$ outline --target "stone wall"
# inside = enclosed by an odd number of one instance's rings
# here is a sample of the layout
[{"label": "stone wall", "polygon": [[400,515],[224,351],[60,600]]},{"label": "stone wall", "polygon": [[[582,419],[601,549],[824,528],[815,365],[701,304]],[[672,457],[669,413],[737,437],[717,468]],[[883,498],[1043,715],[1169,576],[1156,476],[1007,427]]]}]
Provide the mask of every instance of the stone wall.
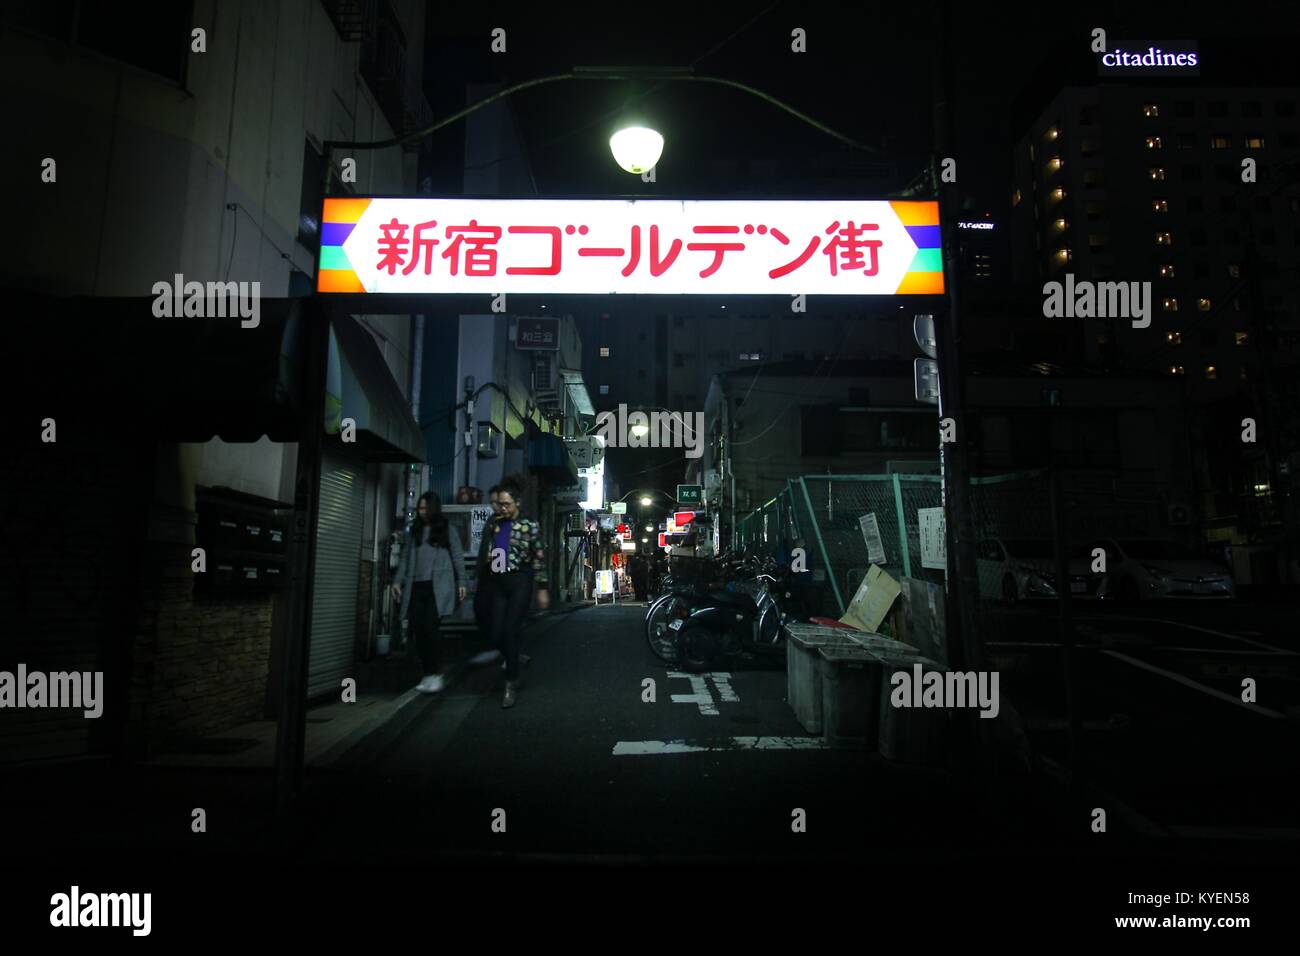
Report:
[{"label": "stone wall", "polygon": [[273,595],[195,596],[189,545],[149,542],[142,579],[144,588],[132,683],[132,719],[136,746],[153,750],[177,740],[220,733],[246,722],[262,719],[266,695],[272,638]]}]

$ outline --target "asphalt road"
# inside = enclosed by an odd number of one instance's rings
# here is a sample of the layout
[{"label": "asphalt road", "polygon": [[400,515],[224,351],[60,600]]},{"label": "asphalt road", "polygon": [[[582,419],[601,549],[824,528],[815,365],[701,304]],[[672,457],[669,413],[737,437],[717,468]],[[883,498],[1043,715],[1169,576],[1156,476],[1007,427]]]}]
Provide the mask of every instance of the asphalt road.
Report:
[{"label": "asphalt road", "polygon": [[[488,858],[647,860],[825,859],[859,863],[880,853],[965,852],[968,848],[1035,842],[1062,825],[1042,815],[1027,793],[993,807],[971,778],[934,769],[899,767],[863,750],[825,749],[800,727],[786,701],[785,668],[735,664],[693,684],[651,655],[642,632],[643,605],[591,607],[542,624],[526,645],[533,658],[514,709],[500,708],[500,670],[493,666],[471,673],[435,700],[399,739],[346,772],[315,779],[309,812],[326,823],[305,842],[304,859],[326,862],[362,857],[369,862],[417,862],[423,859]],[[704,750],[653,752],[681,743]],[[643,700],[647,681],[654,681],[655,702]],[[798,811],[807,820],[804,833],[793,830]],[[755,749],[752,738],[761,738],[775,749]],[[504,833],[492,827],[504,812]]]},{"label": "asphalt road", "polygon": [[[1300,805],[1294,798],[1300,762],[1300,618],[1295,607],[1237,602],[1166,601],[1134,608],[1108,608],[1080,602],[1075,605],[1076,630],[1075,675],[1082,730],[1079,757],[1085,776],[1106,794],[1129,826],[1162,839],[1188,837],[1204,840],[1251,840],[1300,848]],[[1003,690],[1020,708],[1035,750],[1066,767],[1071,758],[1066,702],[1066,659],[1057,616],[1052,608],[1029,608],[1004,616],[989,647],[1003,676]],[[1246,680],[1254,681],[1254,702],[1243,701]]]}]

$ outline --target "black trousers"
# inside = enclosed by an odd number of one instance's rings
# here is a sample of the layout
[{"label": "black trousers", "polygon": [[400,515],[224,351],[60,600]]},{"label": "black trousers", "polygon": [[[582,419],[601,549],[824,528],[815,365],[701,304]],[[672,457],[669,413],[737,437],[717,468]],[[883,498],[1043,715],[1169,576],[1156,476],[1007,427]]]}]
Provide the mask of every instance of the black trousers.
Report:
[{"label": "black trousers", "polygon": [[412,590],[408,616],[422,662],[424,673],[430,675],[441,672],[442,650],[439,625],[440,619],[432,582],[415,582],[411,585]]},{"label": "black trousers", "polygon": [[533,575],[523,571],[495,573],[491,587],[492,631],[494,644],[501,650],[506,662],[506,679],[510,681],[518,680],[519,674],[519,635],[529,610],[533,591]]},{"label": "black trousers", "polygon": [[491,641],[494,636],[492,630],[492,587],[494,583],[495,575],[487,568],[481,568],[477,576],[474,603],[474,616],[480,630],[481,637],[486,641]]}]

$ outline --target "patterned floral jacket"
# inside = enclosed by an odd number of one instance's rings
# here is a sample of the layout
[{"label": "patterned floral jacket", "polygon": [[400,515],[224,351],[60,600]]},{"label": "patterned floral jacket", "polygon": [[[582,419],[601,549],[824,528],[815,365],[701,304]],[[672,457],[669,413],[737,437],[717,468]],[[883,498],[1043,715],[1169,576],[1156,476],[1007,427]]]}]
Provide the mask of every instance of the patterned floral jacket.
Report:
[{"label": "patterned floral jacket", "polygon": [[[508,551],[506,557],[506,571],[532,570],[537,587],[543,588],[547,587],[547,577],[544,547],[540,523],[535,520],[521,516],[513,520]],[[479,559],[480,573],[491,570],[491,553],[502,518],[494,517],[486,522],[482,532]]]}]

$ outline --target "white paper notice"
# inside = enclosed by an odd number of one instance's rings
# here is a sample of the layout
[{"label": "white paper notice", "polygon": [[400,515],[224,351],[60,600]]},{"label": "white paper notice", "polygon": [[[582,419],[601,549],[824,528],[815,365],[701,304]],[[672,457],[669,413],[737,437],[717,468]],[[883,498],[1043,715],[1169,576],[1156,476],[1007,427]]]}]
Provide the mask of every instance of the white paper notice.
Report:
[{"label": "white paper notice", "polygon": [[874,513],[868,513],[859,519],[860,528],[866,544],[869,563],[881,565],[887,564],[887,560],[877,519]]},{"label": "white paper notice", "polygon": [[943,507],[918,509],[918,515],[922,556],[922,567],[927,568],[945,570],[947,566],[946,547],[946,531]]}]

